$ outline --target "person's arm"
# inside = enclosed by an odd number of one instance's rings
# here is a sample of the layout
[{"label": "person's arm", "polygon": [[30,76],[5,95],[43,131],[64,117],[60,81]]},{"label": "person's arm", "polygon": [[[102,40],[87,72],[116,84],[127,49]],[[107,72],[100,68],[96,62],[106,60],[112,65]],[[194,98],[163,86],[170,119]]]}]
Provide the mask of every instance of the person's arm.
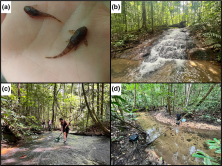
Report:
[{"label": "person's arm", "polygon": [[63,130],[63,126],[61,124],[61,134]]}]

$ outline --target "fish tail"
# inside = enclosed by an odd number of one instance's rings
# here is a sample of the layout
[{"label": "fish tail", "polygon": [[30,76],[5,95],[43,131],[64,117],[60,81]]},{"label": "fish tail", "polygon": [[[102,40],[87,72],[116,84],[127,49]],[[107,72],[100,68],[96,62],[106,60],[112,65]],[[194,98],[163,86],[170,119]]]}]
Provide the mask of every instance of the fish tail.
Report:
[{"label": "fish tail", "polygon": [[53,18],[62,23],[62,21],[61,21],[55,17],[53,16],[52,15]]},{"label": "fish tail", "polygon": [[62,23],[62,21],[61,21],[55,17],[50,14],[45,13],[41,16],[50,17],[51,17]]},{"label": "fish tail", "polygon": [[62,54],[62,53],[58,55],[53,57],[46,57],[44,58],[53,59],[58,58],[64,56],[66,54]]}]

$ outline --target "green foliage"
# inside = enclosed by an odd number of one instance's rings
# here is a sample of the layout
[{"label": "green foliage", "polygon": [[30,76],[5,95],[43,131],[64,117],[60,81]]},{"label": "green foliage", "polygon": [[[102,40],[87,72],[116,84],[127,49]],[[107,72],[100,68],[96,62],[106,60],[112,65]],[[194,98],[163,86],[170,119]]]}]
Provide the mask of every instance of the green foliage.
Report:
[{"label": "green foliage", "polygon": [[217,62],[221,60],[221,2],[217,1],[203,1],[202,8],[201,18],[197,20],[193,21],[193,22],[190,26],[191,30],[193,34],[201,33],[205,39],[204,44],[206,44],[206,46],[215,50],[217,58]]},{"label": "green foliage", "polygon": [[[220,165],[221,157],[218,161],[218,159],[215,159],[211,157],[203,152],[199,151],[196,151],[198,152],[192,154],[192,157],[201,158],[202,158],[205,160],[203,161],[204,165]],[[217,140],[215,137],[213,142],[213,140],[210,140],[206,141],[206,142],[209,146],[210,144],[209,149],[216,149],[215,153],[221,153],[221,140]]]},{"label": "green foliage", "polygon": [[124,40],[120,40],[113,45],[116,47],[118,47],[124,45]]},{"label": "green foliage", "polygon": [[[34,130],[39,130],[42,128],[38,125],[37,125],[39,122],[36,118],[35,116],[20,116],[16,113],[14,111],[3,108],[2,107],[1,118],[1,123],[3,126],[8,125],[11,132],[17,137],[23,137],[23,133],[25,135],[30,135],[29,131],[24,132],[24,128],[27,128],[32,124],[31,128]],[[2,101],[6,102],[8,101],[3,98],[1,98]],[[2,130],[3,132],[3,127]]]},{"label": "green foliage", "polygon": [[203,36],[207,36],[214,37],[220,39],[221,39],[221,35],[215,34],[217,33],[208,32],[206,33],[204,33]]}]

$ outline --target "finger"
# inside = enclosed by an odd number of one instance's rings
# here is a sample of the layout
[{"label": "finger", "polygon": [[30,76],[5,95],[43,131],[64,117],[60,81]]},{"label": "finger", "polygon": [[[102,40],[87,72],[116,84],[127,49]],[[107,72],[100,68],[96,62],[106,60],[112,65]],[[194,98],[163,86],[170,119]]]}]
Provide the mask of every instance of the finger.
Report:
[{"label": "finger", "polygon": [[4,14],[3,12],[1,15],[1,25],[4,20],[6,16],[5,12]]}]

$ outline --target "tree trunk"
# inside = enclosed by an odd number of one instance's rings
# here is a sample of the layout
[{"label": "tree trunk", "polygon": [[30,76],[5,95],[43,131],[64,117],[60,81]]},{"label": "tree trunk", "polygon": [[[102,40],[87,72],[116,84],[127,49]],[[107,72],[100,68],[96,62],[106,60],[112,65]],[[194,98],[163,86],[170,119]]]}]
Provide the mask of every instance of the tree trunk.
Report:
[{"label": "tree trunk", "polygon": [[142,17],[143,21],[142,28],[146,30],[147,30],[146,23],[146,12],[145,5],[145,1],[142,1]]},{"label": "tree trunk", "polygon": [[[139,16],[138,12],[135,12],[138,14],[138,30],[140,26],[139,27],[140,23]],[[139,2],[137,0],[137,11],[139,10],[138,7],[139,5],[138,4]]]},{"label": "tree trunk", "polygon": [[56,99],[56,97],[57,85],[55,82],[54,87],[54,96],[52,110],[52,127],[53,129],[54,121],[54,106]]},{"label": "tree trunk", "polygon": [[154,33],[153,24],[153,5],[151,0],[151,14],[152,26],[152,35]]},{"label": "tree trunk", "polygon": [[124,24],[126,25],[125,32],[127,32],[127,26],[126,13],[126,1],[121,1],[124,3],[122,5],[123,9],[123,13],[124,17],[122,18],[124,18],[123,23]]},{"label": "tree trunk", "polygon": [[171,115],[170,106],[170,84],[168,82],[168,94],[167,98],[168,104],[168,111],[169,115]]},{"label": "tree trunk", "polygon": [[180,21],[180,5],[181,5],[179,0],[179,23]]},{"label": "tree trunk", "polygon": [[99,83],[97,83],[97,116],[99,116]]},{"label": "tree trunk", "polygon": [[162,14],[161,19],[162,25],[164,25],[164,1],[162,1],[162,12],[161,16]]},{"label": "tree trunk", "polygon": [[[20,95],[21,97],[20,92],[20,83],[18,83],[18,112],[16,113],[20,114]],[[15,110],[15,112],[16,112],[16,111]]]},{"label": "tree trunk", "polygon": [[201,100],[197,103],[195,107],[197,107],[201,105],[201,104],[210,93],[217,84],[215,82],[210,88],[208,91]]},{"label": "tree trunk", "polygon": [[[88,123],[89,115],[89,109],[88,111],[87,118],[86,129],[88,127]],[[89,94],[88,99],[90,102],[90,96]],[[89,83],[88,85],[88,94],[89,92]]]},{"label": "tree trunk", "polygon": [[103,108],[104,94],[104,83],[102,83],[102,91],[101,104],[101,119],[103,116]]},{"label": "tree trunk", "polygon": [[184,15],[185,17],[184,13],[185,15],[184,6],[184,0],[183,3],[183,16],[182,20],[183,22],[185,20]]},{"label": "tree trunk", "polygon": [[87,101],[86,94],[85,95],[84,85],[82,84],[83,93],[86,105],[88,109],[88,111],[91,117],[95,124],[99,124],[97,125],[103,130],[106,135],[110,135],[110,131],[97,119],[99,121],[96,121],[95,117],[94,117],[92,112],[89,107],[89,105]]},{"label": "tree trunk", "polygon": [[186,106],[188,106],[189,98],[190,95],[190,91],[192,84],[187,84],[187,96],[186,94],[187,98]]},{"label": "tree trunk", "polygon": [[135,109],[136,105],[136,83],[134,83],[134,104],[133,109]]},{"label": "tree trunk", "polygon": [[94,82],[92,85],[92,109],[93,113],[95,113],[94,106]]}]

